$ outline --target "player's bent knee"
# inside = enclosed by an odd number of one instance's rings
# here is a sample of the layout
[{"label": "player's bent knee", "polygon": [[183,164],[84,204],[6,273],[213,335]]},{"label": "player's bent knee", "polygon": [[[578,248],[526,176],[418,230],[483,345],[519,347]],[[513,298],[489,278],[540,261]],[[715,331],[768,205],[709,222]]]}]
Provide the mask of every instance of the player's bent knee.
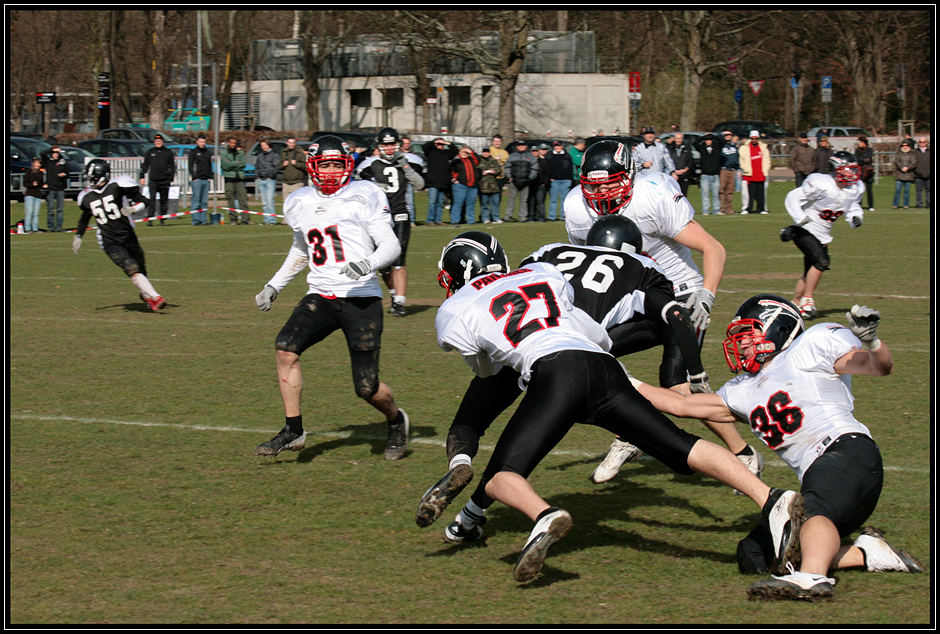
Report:
[{"label": "player's bent knee", "polygon": [[369,375],[361,376],[356,378],[354,386],[357,396],[370,402],[379,390],[379,383],[377,374],[367,374]]},{"label": "player's bent knee", "polygon": [[822,272],[830,269],[830,261],[827,259],[821,259],[814,262],[813,267]]}]

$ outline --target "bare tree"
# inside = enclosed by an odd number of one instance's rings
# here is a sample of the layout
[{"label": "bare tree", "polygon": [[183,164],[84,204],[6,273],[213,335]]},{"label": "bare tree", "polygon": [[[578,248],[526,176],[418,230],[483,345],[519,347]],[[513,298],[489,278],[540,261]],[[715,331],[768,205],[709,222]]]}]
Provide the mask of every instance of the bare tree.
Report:
[{"label": "bare tree", "polygon": [[336,11],[307,11],[301,13],[299,26],[302,54],[302,65],[304,72],[303,83],[307,94],[306,101],[307,125],[310,130],[320,129],[319,116],[319,104],[321,91],[319,83],[319,77],[323,64],[328,57],[347,41],[350,34],[347,20],[336,15]]}]

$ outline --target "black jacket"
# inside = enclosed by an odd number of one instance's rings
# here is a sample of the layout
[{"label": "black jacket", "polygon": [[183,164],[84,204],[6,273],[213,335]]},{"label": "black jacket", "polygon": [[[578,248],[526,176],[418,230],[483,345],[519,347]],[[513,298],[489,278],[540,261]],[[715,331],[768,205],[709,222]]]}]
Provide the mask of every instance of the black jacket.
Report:
[{"label": "black jacket", "polygon": [[174,179],[176,169],[174,152],[165,147],[158,148],[154,147],[145,153],[140,172],[139,178],[143,178],[149,173],[151,182],[168,183]]},{"label": "black jacket", "polygon": [[[42,169],[45,171],[47,191],[56,191],[65,190],[67,186],[68,170],[67,160],[64,154],[60,154],[58,161],[53,159],[51,152],[41,154]],[[65,176],[60,176],[59,173],[65,173]]]},{"label": "black jacket", "polygon": [[700,154],[699,165],[703,175],[718,175],[721,169],[721,149],[714,141],[710,147],[705,142],[697,146]]},{"label": "black jacket", "polygon": [[452,159],[457,155],[457,151],[452,144],[444,147],[444,149],[435,148],[433,141],[429,141],[423,145],[426,162],[425,186],[440,189],[445,189],[449,188],[452,178],[450,164]]},{"label": "black jacket", "polygon": [[210,180],[212,177],[212,150],[208,147],[200,148],[197,146],[189,151],[188,156],[190,177],[194,180]]},{"label": "black jacket", "polygon": [[695,177],[694,164],[694,159],[693,159],[690,146],[686,143],[677,146],[673,143],[666,146],[673,160],[676,170],[687,168],[689,169],[678,177],[682,180],[687,180]]}]

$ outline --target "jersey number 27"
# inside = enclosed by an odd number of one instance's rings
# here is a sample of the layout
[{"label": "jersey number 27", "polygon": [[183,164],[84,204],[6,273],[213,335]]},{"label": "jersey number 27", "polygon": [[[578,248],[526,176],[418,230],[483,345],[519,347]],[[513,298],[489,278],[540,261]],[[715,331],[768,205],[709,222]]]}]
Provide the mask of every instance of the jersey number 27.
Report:
[{"label": "jersey number 27", "polygon": [[[498,321],[508,314],[504,328],[504,334],[514,348],[526,337],[545,328],[558,327],[560,312],[555,295],[547,282],[521,286],[518,290],[506,291],[492,300],[490,307],[490,314]],[[547,316],[543,319],[536,319],[523,323],[526,315],[531,305],[531,300],[542,300],[547,308]]]}]

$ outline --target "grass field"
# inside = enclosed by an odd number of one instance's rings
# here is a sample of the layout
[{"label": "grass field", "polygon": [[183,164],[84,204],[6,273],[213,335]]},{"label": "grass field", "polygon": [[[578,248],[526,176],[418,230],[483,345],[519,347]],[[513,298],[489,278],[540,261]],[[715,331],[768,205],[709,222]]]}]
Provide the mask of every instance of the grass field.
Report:
[{"label": "grass field", "polygon": [[[344,340],[337,334],[304,354],[306,450],[263,459],[251,452],[284,424],[274,365],[273,339],[306,288],[303,273],[286,288],[268,314],[258,311],[253,298],[282,262],[292,238],[287,227],[235,226],[191,227],[188,217],[138,231],[152,281],[170,304],[159,315],[148,311],[130,282],[98,249],[91,234],[77,258],[70,249],[71,234],[9,236],[8,623],[15,624],[599,624],[803,624],[932,624],[931,576],[839,571],[835,600],[826,603],[750,602],[743,589],[756,579],[737,572],[735,544],[759,519],[752,502],[705,478],[678,476],[648,457],[629,465],[608,485],[593,485],[587,478],[610,444],[607,432],[578,425],[531,476],[541,495],[572,512],[576,526],[551,552],[540,578],[524,586],[512,581],[512,565],[532,525],[522,515],[498,504],[491,509],[484,542],[456,548],[442,541],[440,533],[469,495],[467,490],[433,527],[418,530],[412,518],[422,492],[447,469],[443,440],[471,373],[459,357],[436,348],[432,319],[444,296],[435,279],[440,249],[463,228],[417,227],[409,248],[408,318],[385,318],[381,374],[412,419],[412,444],[404,460],[384,461],[385,424],[381,416],[354,396]],[[839,220],[830,250],[834,267],[824,275],[816,299],[824,320],[840,321],[852,303],[868,304],[884,314],[880,334],[896,355],[893,376],[855,378],[856,417],[870,428],[883,453],[887,483],[871,522],[932,570],[932,493],[931,216],[927,210],[886,210],[883,205],[856,230]],[[772,184],[769,215],[698,218],[727,247],[728,260],[703,356],[715,389],[730,377],[719,348],[725,327],[740,302],[759,291],[790,296],[803,262],[797,249],[776,236],[789,219],[781,202],[790,184]],[[514,263],[547,242],[566,241],[563,223],[490,225]],[[793,488],[797,478],[764,446],[768,484]],[[656,382],[658,350],[624,359],[635,376]],[[481,471],[509,413],[485,437],[477,465]],[[713,438],[697,421],[680,421],[682,427]],[[65,227],[77,225],[77,209],[68,203]],[[876,190],[876,201],[890,201],[890,182]],[[22,204],[11,205],[10,225],[23,217]],[[418,195],[419,220],[427,199]]]}]

